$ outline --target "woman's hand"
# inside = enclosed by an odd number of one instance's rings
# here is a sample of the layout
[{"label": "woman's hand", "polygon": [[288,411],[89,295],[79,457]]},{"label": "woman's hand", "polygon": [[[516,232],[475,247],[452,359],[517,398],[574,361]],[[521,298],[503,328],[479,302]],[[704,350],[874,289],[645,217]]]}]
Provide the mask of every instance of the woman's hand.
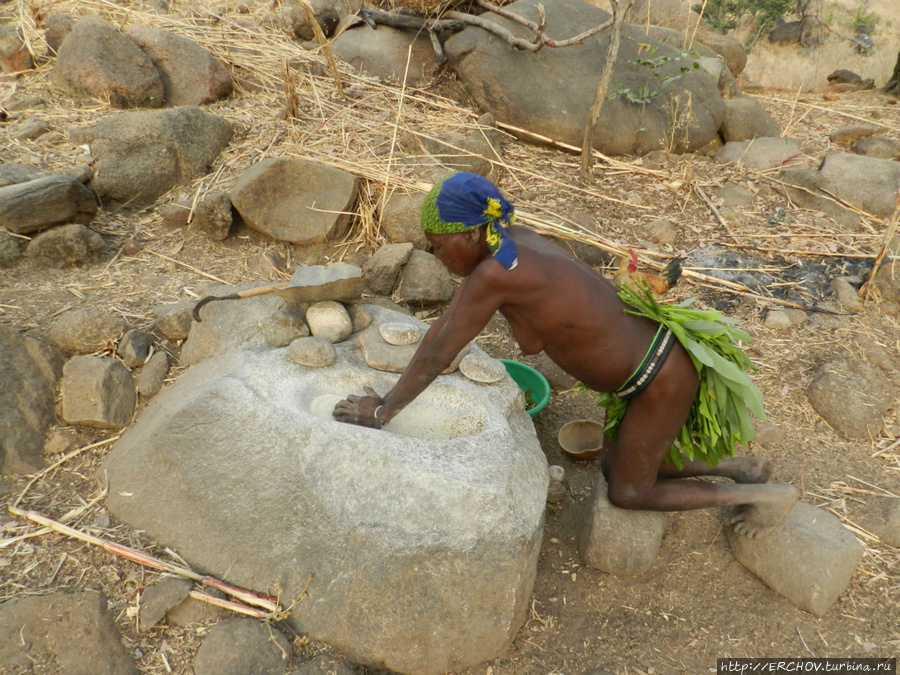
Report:
[{"label": "woman's hand", "polygon": [[378,421],[375,414],[379,407],[383,405],[384,401],[371,387],[363,387],[366,396],[350,395],[345,399],[337,403],[333,411],[333,416],[337,421],[380,429],[385,420]]}]

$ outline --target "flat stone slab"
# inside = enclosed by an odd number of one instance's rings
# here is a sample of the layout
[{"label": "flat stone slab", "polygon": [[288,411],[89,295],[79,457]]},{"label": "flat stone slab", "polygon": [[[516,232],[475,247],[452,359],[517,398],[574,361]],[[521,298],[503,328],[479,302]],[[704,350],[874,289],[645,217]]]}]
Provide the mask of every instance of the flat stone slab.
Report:
[{"label": "flat stone slab", "polygon": [[771,532],[757,539],[751,539],[735,534],[731,528],[726,528],[734,555],[738,561],[770,587],[800,608],[822,617],[849,584],[855,570],[863,555],[863,546],[832,514],[799,501],[785,520]]}]

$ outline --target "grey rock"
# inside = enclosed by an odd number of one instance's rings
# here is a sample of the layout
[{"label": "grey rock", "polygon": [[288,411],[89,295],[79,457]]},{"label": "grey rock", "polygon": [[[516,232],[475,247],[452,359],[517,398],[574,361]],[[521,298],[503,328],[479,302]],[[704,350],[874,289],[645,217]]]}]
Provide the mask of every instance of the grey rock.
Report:
[{"label": "grey rock", "polygon": [[864,307],[859,297],[859,291],[846,279],[842,277],[832,279],[830,283],[830,287],[837,297],[839,303],[844,311],[855,313],[862,311]]},{"label": "grey rock", "polygon": [[608,485],[599,471],[592,490],[588,514],[579,536],[578,546],[580,558],[583,564],[612,574],[623,575],[634,575],[643,573],[652,566],[661,545],[667,519],[665,513],[622,509],[614,506],[609,502],[607,495]]},{"label": "grey rock", "polygon": [[[232,349],[262,346],[266,344],[265,339],[259,328],[259,320],[285,308],[285,300],[274,293],[236,300],[213,302],[203,307],[201,311],[202,322],[193,322],[187,340],[182,348],[181,361],[186,365],[193,365],[207,358],[221,354]],[[220,296],[251,289],[262,285],[258,283],[247,283],[231,286],[213,285],[205,289],[205,294]]]},{"label": "grey rock", "polygon": [[101,673],[120,675],[138,675],[139,671],[122,642],[122,638],[107,608],[107,600],[100,592],[87,591],[73,594],[62,593],[10,599],[0,604],[0,663],[13,672],[33,672],[33,665],[51,660],[55,667],[55,671],[69,675],[97,675]]},{"label": "grey rock", "polygon": [[781,130],[778,124],[755,98],[743,97],[724,99],[725,115],[720,130],[723,140],[727,143],[735,141],[746,141],[766,137],[778,138],[781,134]]},{"label": "grey rock", "polygon": [[181,302],[156,306],[153,311],[156,328],[166,337],[172,340],[180,341],[188,337],[193,321],[192,314],[194,303]]},{"label": "grey rock", "polygon": [[306,662],[294,665],[290,675],[357,675],[357,671],[350,662],[342,658],[329,656],[328,654],[319,654]]},{"label": "grey rock", "polygon": [[819,367],[814,374],[807,391],[809,402],[816,411],[834,429],[848,438],[867,439],[877,436],[880,432],[883,414],[894,402],[894,389],[890,382],[879,369],[862,359],[839,357]]},{"label": "grey rock", "polygon": [[45,174],[39,170],[30,166],[16,163],[2,163],[0,166],[0,187],[5,187],[11,185],[28,182],[40,178],[45,177]]},{"label": "grey rock", "polygon": [[551,465],[548,470],[551,481],[555,481],[560,483],[564,482],[566,473],[564,467],[557,465]]},{"label": "grey rock", "polygon": [[783,330],[793,327],[794,324],[789,314],[783,310],[769,310],[766,314],[763,324],[765,327],[774,330]]},{"label": "grey rock", "polygon": [[420,341],[422,335],[419,326],[413,323],[406,321],[395,321],[381,324],[379,328],[380,335],[388,344],[396,346],[414,345]]},{"label": "grey rock", "polygon": [[41,451],[50,427],[56,422],[55,411],[56,389],[63,365],[63,356],[50,344],[45,341],[22,335],[8,327],[0,326],[0,474],[30,473],[44,466]]},{"label": "grey rock", "polygon": [[135,381],[137,393],[142,396],[147,397],[153,396],[161,390],[169,370],[169,358],[167,353],[163,351],[156,351],[144,364],[137,376]]},{"label": "grey rock", "polygon": [[895,361],[886,348],[869,337],[865,335],[855,335],[853,341],[864,359],[876,366],[884,372],[887,373],[897,370]]},{"label": "grey rock", "polygon": [[333,43],[335,55],[355,68],[381,79],[400,82],[404,81],[411,86],[420,85],[431,79],[437,68],[437,58],[430,40],[426,34],[397,29],[387,26],[379,26],[376,31],[364,23],[350,30],[344,31]]},{"label": "grey rock", "polygon": [[60,384],[61,416],[67,423],[107,429],[121,429],[131,423],[136,403],[136,392],[133,377],[124,365],[117,360],[93,356],[75,356],[65,363]]},{"label": "grey rock", "polygon": [[353,333],[358,332],[369,326],[373,320],[372,313],[361,304],[356,303],[345,306],[352,321]]},{"label": "grey rock", "polygon": [[425,197],[424,193],[407,194],[400,192],[394,192],[388,199],[383,209],[381,221],[385,234],[391,242],[396,244],[411,243],[416,249],[426,250],[429,245],[421,226],[420,216]]},{"label": "grey rock", "polygon": [[352,322],[347,311],[341,303],[334,301],[321,301],[310,306],[306,314],[306,321],[313,336],[322,338],[334,343],[340,342],[347,339],[352,333],[353,329]]},{"label": "grey rock", "polygon": [[412,243],[400,243],[396,244],[387,244],[379,248],[365,263],[362,268],[367,288],[374,293],[384,295],[391,295],[396,285],[401,269],[408,260],[413,248]]},{"label": "grey rock", "polygon": [[300,365],[311,368],[323,368],[333,365],[337,358],[337,353],[333,342],[325,338],[319,337],[306,337],[294,340],[289,347],[289,353],[291,360]]},{"label": "grey rock", "polygon": [[33,238],[26,247],[24,255],[28,258],[39,262],[49,267],[62,268],[93,262],[97,260],[106,249],[106,243],[102,236],[91,229],[80,224],[71,224],[54,227],[50,230],[42,232]]},{"label": "grey rock", "polygon": [[400,274],[400,286],[397,291],[397,296],[401,301],[409,303],[429,303],[446,302],[454,296],[455,286],[447,269],[432,255],[423,251],[414,250]]},{"label": "grey rock", "polygon": [[31,116],[23,121],[10,135],[17,140],[33,140],[38,138],[51,131],[51,126],[47,121],[37,117]]},{"label": "grey rock", "polygon": [[782,442],[785,434],[782,428],[770,422],[759,422],[754,419],[754,429],[755,433],[754,442],[760,445],[767,446],[777,445]]},{"label": "grey rock", "polygon": [[75,20],[68,15],[59,12],[55,12],[47,16],[43,24],[44,32],[44,39],[53,54],[57,54],[61,45],[65,38],[71,31],[75,24]]},{"label": "grey rock", "polygon": [[55,225],[68,222],[87,223],[92,220],[98,209],[97,202],[93,194],[83,184],[68,176],[58,174],[0,187],[0,225],[15,233],[26,234],[40,231]]},{"label": "grey rock", "polygon": [[165,101],[165,90],[158,71],[147,54],[133,41],[121,33],[111,24],[98,16],[88,15],[79,19],[60,45],[53,72],[62,85],[84,96],[108,100],[117,107],[161,107]]},{"label": "grey rock", "polygon": [[736,184],[729,182],[714,190],[714,195],[721,200],[724,206],[729,207],[749,207],[753,205],[753,196],[750,191]]},{"label": "grey rock", "polygon": [[0,230],[0,268],[9,268],[15,265],[21,259],[23,254],[19,239],[3,230]]},{"label": "grey rock", "polygon": [[283,634],[272,627],[250,619],[238,618],[229,618],[220,621],[212,628],[204,640],[192,664],[195,675],[284,675],[291,652],[290,644]]},{"label": "grey rock", "polygon": [[171,32],[128,23],[123,30],[125,35],[135,41],[149,57],[159,73],[163,85],[165,101],[168,106],[200,105],[216,101],[232,92],[233,82],[228,70],[205,49],[193,41]]},{"label": "grey rock", "polygon": [[239,176],[230,194],[232,203],[248,226],[276,239],[301,244],[318,243],[343,236],[349,224],[349,215],[357,199],[358,179],[353,175],[337,169],[304,161],[284,158],[267,158],[253,165]]},{"label": "grey rock", "polygon": [[222,241],[228,237],[233,223],[232,205],[228,193],[223,191],[218,191],[207,194],[197,205],[192,223],[213,241]]},{"label": "grey rock", "polygon": [[900,159],[900,140],[896,139],[878,136],[872,136],[855,142],[852,146],[852,150],[855,154],[887,160],[896,160]]},{"label": "grey rock", "polygon": [[[312,0],[309,5],[312,10],[313,17],[318,23],[326,37],[331,37],[340,19],[342,8],[330,0]],[[303,7],[298,6],[291,9],[290,14],[291,25],[295,37],[303,41],[311,42],[316,40],[316,36],[308,15]]]},{"label": "grey rock", "polygon": [[781,167],[802,155],[802,151],[796,141],[792,139],[788,139],[764,137],[746,141],[734,141],[725,144],[715,155],[716,161],[728,164],[734,164],[752,169],[765,170]]},{"label": "grey rock", "polygon": [[[896,260],[891,260],[890,262],[886,261],[880,266],[876,272],[874,280],[874,285],[880,294],[883,301],[896,303],[900,302],[900,263]],[[900,250],[900,236],[895,236],[889,244],[888,249],[892,255],[896,256]]]},{"label": "grey rock", "polygon": [[878,536],[881,541],[889,546],[900,547],[900,499],[893,497],[869,497],[864,514],[864,522],[866,529]]},{"label": "grey rock", "polygon": [[61,349],[71,354],[89,354],[113,344],[120,338],[126,327],[126,321],[119,315],[101,310],[88,308],[72,310],[60,315],[50,328],[49,333],[50,340]]},{"label": "grey rock", "polygon": [[[631,232],[640,240],[651,242],[660,246],[673,246],[678,241],[679,235],[679,229],[668,220],[664,219],[654,219],[648,221],[640,220],[631,227]],[[589,247],[596,252],[597,248]],[[585,260],[580,255],[579,258]]]},{"label": "grey rock", "polygon": [[[494,114],[497,121],[580,147],[583,141],[584,127],[608,50],[611,31],[607,30],[565,50],[517,51],[477,27],[469,27],[447,39],[445,50],[464,87],[481,109]],[[608,155],[641,154],[671,146],[674,151],[692,151],[703,147],[716,137],[724,115],[724,106],[716,82],[702,69],[693,69],[693,57],[682,59],[681,50],[661,44],[645,36],[643,27],[625,25],[612,81],[615,89],[604,103],[603,112],[593,139],[593,147]],[[607,12],[578,0],[555,0],[540,2],[545,8],[547,35],[577,35],[587,26],[600,25],[610,17]],[[506,6],[507,10],[536,23],[539,19],[535,0],[521,0]],[[654,44],[656,58],[669,57],[669,61],[651,69],[638,63],[642,44]],[[521,37],[529,37],[528,30],[509,19],[494,17],[489,19]],[[672,129],[672,110],[679,110],[677,129]]]},{"label": "grey rock", "polygon": [[503,363],[482,353],[475,352],[467,354],[459,363],[460,372],[469,379],[473,381],[488,384],[498,382],[507,376],[507,371]]},{"label": "grey rock", "polygon": [[798,206],[822,211],[832,217],[847,214],[847,210],[834,203],[834,197],[874,216],[888,218],[893,211],[896,195],[900,187],[900,162],[845,153],[832,153],[827,155],[818,169],[789,170],[782,172],[782,179],[786,185],[788,195]]},{"label": "grey rock", "polygon": [[159,211],[159,215],[163,223],[169,228],[174,229],[184,227],[188,225],[188,220],[191,214],[191,207],[190,203],[185,203],[175,202],[163,205]]},{"label": "grey rock", "polygon": [[[111,451],[107,464],[111,515],[163,545],[176,549],[199,568],[243,587],[264,589],[278,582],[284,599],[297,597],[315,570],[308,598],[295,607],[289,622],[312,639],[325,641],[358,663],[423,675],[465,669],[503,653],[527,616],[539,550],[548,480],[546,461],[529,418],[519,404],[520,391],[512,382],[484,387],[456,374],[440,378],[381,431],[335,422],[330,416],[335,402],[367,385],[385,392],[397,377],[364,367],[352,341],[335,345],[340,357],[333,369],[298,370],[285,349],[241,349],[192,367],[158,397]],[[252,491],[232,489],[235,477],[255,486]],[[377,320],[393,320],[384,309],[369,306]]]},{"label": "grey rock", "polygon": [[193,582],[184,578],[168,576],[158,581],[144,590],[140,599],[139,625],[141,630],[145,631],[155,626],[164,619],[168,611],[187,599],[193,586]]},{"label": "grey rock", "polygon": [[[194,624],[212,621],[226,615],[230,615],[230,611],[205,601],[189,597],[182,602],[168,610],[166,620],[169,625],[184,627]],[[212,588],[203,588],[204,594],[220,599],[227,599],[224,594]]]},{"label": "grey rock", "polygon": [[101,198],[140,205],[150,203],[177,185],[187,183],[205,174],[224,148],[228,146],[232,136],[232,125],[223,118],[193,106],[183,106],[166,110],[123,112],[103,118],[93,126],[74,129],[69,134],[76,142],[89,144],[96,161],[94,166],[96,175],[91,185]]},{"label": "grey rock", "polygon": [[762,537],[751,539],[734,533],[731,528],[726,528],[735,558],[771,588],[800,608],[819,616],[824,616],[830,607],[848,586],[855,570],[863,555],[863,547],[834,515],[799,501],[785,520],[772,531]]},{"label": "grey rock", "polygon": [[278,311],[269,316],[261,317],[259,321],[259,329],[267,344],[274,347],[283,347],[288,345],[296,339],[310,336],[309,326],[294,311]]},{"label": "grey rock", "polygon": [[840,128],[828,134],[828,137],[831,142],[840,145],[849,146],[861,140],[874,135],[878,132],[878,127],[868,124],[854,125]]},{"label": "grey rock", "polygon": [[117,348],[116,353],[123,363],[130,368],[137,368],[143,365],[150,355],[150,351],[154,342],[153,336],[146,332],[138,329],[133,329],[126,332],[122,337]]}]

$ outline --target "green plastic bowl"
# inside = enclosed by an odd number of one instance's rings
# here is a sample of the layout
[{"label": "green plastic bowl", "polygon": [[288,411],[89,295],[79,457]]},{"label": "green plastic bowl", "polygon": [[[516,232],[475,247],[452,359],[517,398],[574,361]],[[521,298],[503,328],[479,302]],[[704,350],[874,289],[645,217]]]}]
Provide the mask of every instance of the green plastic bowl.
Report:
[{"label": "green plastic bowl", "polygon": [[503,359],[499,359],[504,365],[508,373],[525,394],[527,406],[529,401],[534,402],[531,407],[526,408],[526,412],[533,418],[548,405],[550,397],[550,385],[544,376],[537,370],[525,364],[515,361]]}]

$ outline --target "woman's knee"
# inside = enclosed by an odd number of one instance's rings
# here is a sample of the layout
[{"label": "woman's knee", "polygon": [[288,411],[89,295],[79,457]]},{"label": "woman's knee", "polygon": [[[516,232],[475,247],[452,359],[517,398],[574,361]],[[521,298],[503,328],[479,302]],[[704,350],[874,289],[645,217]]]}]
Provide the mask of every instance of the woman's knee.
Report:
[{"label": "woman's knee", "polygon": [[613,506],[624,509],[639,509],[643,506],[646,495],[646,490],[642,490],[636,486],[610,479],[608,486],[608,499]]}]

